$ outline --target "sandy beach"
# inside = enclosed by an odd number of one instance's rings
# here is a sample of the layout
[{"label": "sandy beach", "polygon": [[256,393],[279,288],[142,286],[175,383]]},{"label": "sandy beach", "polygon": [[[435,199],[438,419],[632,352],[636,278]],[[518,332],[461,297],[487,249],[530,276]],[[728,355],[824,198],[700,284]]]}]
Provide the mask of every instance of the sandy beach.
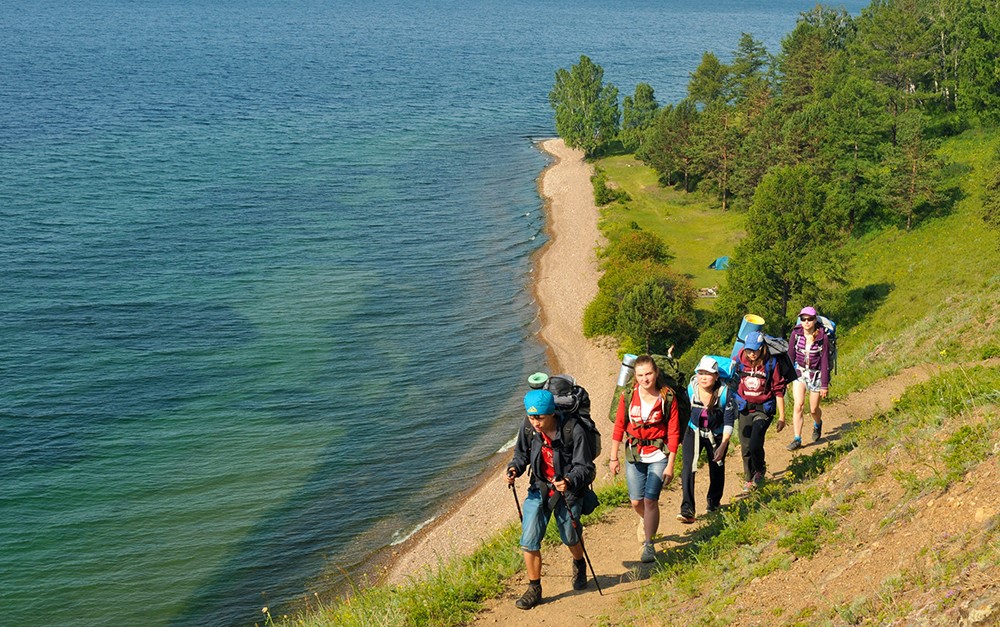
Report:
[{"label": "sandy beach", "polygon": [[[572,374],[590,393],[595,416],[603,416],[609,405],[618,369],[616,352],[584,338],[582,331],[583,311],[597,293],[598,269],[595,249],[602,243],[590,180],[593,168],[583,160],[583,151],[568,148],[561,139],[549,139],[538,146],[555,160],[542,174],[539,181],[539,190],[546,207],[548,241],[536,258],[534,291],[541,315],[540,337],[548,349],[549,364],[554,372]],[[423,573],[454,557],[471,554],[481,542],[517,519],[510,492],[499,471],[509,458],[497,456],[495,472],[486,474],[479,486],[469,493],[453,510],[446,513],[428,529],[411,540],[394,556],[385,573],[385,582],[398,584]],[[610,423],[598,421],[606,449],[610,446]],[[607,471],[599,466],[599,473]]]}]

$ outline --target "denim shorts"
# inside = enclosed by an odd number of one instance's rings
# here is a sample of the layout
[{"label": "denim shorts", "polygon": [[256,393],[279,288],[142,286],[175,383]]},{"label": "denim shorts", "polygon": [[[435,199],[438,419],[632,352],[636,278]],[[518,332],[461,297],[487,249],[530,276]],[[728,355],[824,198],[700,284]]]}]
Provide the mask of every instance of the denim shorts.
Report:
[{"label": "denim shorts", "polygon": [[[520,545],[523,551],[539,551],[551,513],[547,512],[541,492],[532,486],[529,490],[522,507],[522,534],[520,540]],[[580,541],[579,536],[574,528],[568,511],[565,506],[565,500],[560,498],[555,508],[554,512],[561,540],[566,546],[573,546]],[[579,519],[583,499],[574,502],[572,509],[574,515]]]},{"label": "denim shorts", "polygon": [[625,467],[629,496],[632,501],[640,501],[644,499],[658,500],[663,486],[663,474],[667,466],[667,459],[651,463],[635,462],[626,462]]}]

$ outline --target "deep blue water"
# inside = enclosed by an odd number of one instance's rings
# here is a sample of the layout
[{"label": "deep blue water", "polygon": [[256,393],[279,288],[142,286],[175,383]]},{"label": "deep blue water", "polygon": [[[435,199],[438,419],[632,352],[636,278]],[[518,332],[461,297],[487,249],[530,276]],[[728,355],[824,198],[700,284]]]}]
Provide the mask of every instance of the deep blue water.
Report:
[{"label": "deep blue water", "polygon": [[519,400],[526,374],[546,368],[530,288],[530,256],[545,241],[536,178],[547,162],[531,141],[554,133],[547,97],[556,70],[589,55],[625,96],[642,80],[652,84],[661,103],[677,101],[705,49],[728,59],[742,32],[750,32],[773,50],[812,0],[638,0],[302,1],[86,0],[75,2],[0,1],[0,373],[0,616],[11,625],[230,626],[260,620],[260,609],[336,585],[376,553],[432,517],[473,482],[520,421]]}]

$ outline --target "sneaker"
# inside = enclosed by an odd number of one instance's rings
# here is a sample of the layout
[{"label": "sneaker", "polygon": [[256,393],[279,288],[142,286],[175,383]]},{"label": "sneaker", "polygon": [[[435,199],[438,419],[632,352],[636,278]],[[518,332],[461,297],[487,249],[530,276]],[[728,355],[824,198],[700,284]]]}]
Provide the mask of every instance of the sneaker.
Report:
[{"label": "sneaker", "polygon": [[695,516],[687,514],[682,512],[677,515],[676,518],[679,522],[686,524],[691,524],[695,522]]},{"label": "sneaker", "polygon": [[753,477],[751,481],[755,488],[759,488],[763,485],[765,477],[764,477],[763,473],[759,472],[755,472]]},{"label": "sneaker", "polygon": [[585,559],[573,560],[572,569],[572,586],[574,590],[582,590],[587,588],[588,582]]},{"label": "sneaker", "polygon": [[640,561],[644,563],[650,563],[655,561],[655,551],[654,547],[652,543],[644,543],[643,546],[640,558]]},{"label": "sneaker", "polygon": [[801,437],[794,437],[791,443],[785,448],[790,451],[794,451],[802,447]]},{"label": "sneaker", "polygon": [[708,501],[706,509],[709,513],[717,511],[721,508],[721,502]]},{"label": "sneaker", "polygon": [[515,603],[517,608],[526,610],[534,607],[541,602],[542,596],[542,589],[540,584],[538,585],[530,584],[525,592]]},{"label": "sneaker", "polygon": [[744,483],[742,491],[743,495],[748,495],[752,493],[757,486],[753,481],[748,481]]},{"label": "sneaker", "polygon": [[812,441],[816,442],[821,439],[822,435],[821,436],[822,428],[822,422],[818,423],[814,423],[812,434]]}]

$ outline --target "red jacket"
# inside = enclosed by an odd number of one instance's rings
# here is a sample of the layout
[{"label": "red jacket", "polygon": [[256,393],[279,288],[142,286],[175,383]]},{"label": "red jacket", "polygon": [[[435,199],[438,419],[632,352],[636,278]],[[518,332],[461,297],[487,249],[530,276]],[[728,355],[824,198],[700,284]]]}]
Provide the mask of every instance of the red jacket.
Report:
[{"label": "red jacket", "polygon": [[[645,440],[663,439],[666,444],[667,450],[671,453],[676,453],[680,440],[681,431],[676,398],[672,398],[667,419],[664,420],[662,405],[662,394],[656,402],[647,422],[642,422],[640,417],[641,411],[641,403],[638,390],[638,384],[635,384],[628,413],[625,406],[625,393],[620,394],[612,440],[616,442],[622,442],[626,433],[636,439]],[[645,446],[640,449],[641,454],[653,453],[657,449],[653,446]]]}]

